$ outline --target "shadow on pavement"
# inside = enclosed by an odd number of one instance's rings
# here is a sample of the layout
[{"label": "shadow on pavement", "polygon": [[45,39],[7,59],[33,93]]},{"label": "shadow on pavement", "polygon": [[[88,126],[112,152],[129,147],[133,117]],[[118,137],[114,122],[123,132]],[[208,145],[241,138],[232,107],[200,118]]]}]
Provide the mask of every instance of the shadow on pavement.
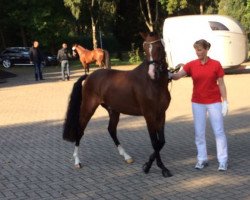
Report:
[{"label": "shadow on pavement", "polygon": [[11,72],[10,72],[0,69],[0,83],[4,83],[8,80],[5,79],[9,78],[12,78],[17,76],[17,75]]},{"label": "shadow on pavement", "polygon": [[[84,168],[80,170],[74,170],[72,156],[74,144],[62,140],[62,121],[43,121],[34,123],[0,126],[0,147],[1,187],[0,196],[22,193],[24,199],[32,195],[33,199],[52,199],[53,194],[55,199],[69,199],[73,196],[77,199],[94,199],[111,194],[114,199],[168,199],[169,195],[174,199],[185,199],[185,197],[206,197],[206,199],[226,199],[225,195],[230,194],[231,199],[246,199],[249,194],[248,189],[250,170],[250,159],[247,159],[250,149],[250,123],[249,108],[244,111],[239,109],[239,114],[233,114],[224,119],[228,138],[230,157],[230,169],[225,173],[218,173],[217,168],[214,137],[211,131],[207,131],[207,144],[210,157],[210,166],[202,171],[198,171],[193,168],[196,158],[192,121],[167,120],[165,129],[166,143],[161,153],[163,161],[169,169],[173,172],[174,176],[170,178],[163,178],[160,171],[154,163],[148,175],[143,173],[141,167],[153,151],[149,138],[144,119],[140,117],[122,116],[118,128],[118,136],[122,144],[129,154],[135,159],[135,163],[127,165],[119,155],[106,129],[108,122],[107,116],[91,120],[80,145],[80,158]],[[42,198],[43,194],[49,195]]]},{"label": "shadow on pavement", "polygon": [[[15,66],[9,69],[0,70],[0,82],[2,82],[1,87],[12,87],[16,86],[25,85],[35,84],[42,83],[55,82],[62,81],[61,78],[61,70],[60,66],[48,66],[43,68],[43,76],[45,80],[39,81],[35,81],[34,75],[34,71],[33,67],[29,66]],[[73,80],[77,78],[83,74],[83,69],[77,67],[75,68],[71,68],[71,79]],[[94,69],[89,70],[93,72]]]}]

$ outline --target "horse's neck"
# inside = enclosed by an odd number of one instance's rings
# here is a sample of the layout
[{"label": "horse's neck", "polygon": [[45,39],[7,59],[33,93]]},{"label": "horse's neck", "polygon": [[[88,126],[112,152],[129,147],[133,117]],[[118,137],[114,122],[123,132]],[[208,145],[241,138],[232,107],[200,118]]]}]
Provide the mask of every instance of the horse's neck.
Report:
[{"label": "horse's neck", "polygon": [[147,61],[145,59],[140,65],[133,69],[135,70],[132,71],[137,71],[135,72],[139,71],[139,73],[147,73],[148,69]]},{"label": "horse's neck", "polygon": [[85,48],[79,45],[78,44],[78,48],[82,50],[85,50]]},{"label": "horse's neck", "polygon": [[[144,60],[141,64],[131,71],[136,74],[140,74],[139,75],[142,79],[143,75],[145,77],[149,77],[148,73],[149,67],[149,66],[146,60]],[[165,86],[167,83],[168,85],[168,71],[167,69],[163,69],[163,71],[162,71],[160,76],[161,76],[159,80],[155,81],[154,80],[154,84],[158,82],[161,86],[161,84]]]},{"label": "horse's neck", "polygon": [[90,50],[86,49],[83,47],[79,45],[78,44],[78,48],[82,51],[88,51]]},{"label": "horse's neck", "polygon": [[87,52],[88,52],[88,50],[80,46],[77,46],[76,51],[77,49],[78,54],[81,55]]},{"label": "horse's neck", "polygon": [[148,75],[148,66],[145,60],[143,62],[132,70],[131,71],[132,74],[136,74],[135,75],[140,77],[141,80],[144,76],[145,79]]}]

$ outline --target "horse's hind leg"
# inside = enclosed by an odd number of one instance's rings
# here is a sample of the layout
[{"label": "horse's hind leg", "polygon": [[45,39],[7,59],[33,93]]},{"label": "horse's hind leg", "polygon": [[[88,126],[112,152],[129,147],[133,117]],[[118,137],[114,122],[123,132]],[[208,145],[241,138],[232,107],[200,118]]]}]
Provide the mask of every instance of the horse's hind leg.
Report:
[{"label": "horse's hind leg", "polygon": [[133,160],[131,156],[127,154],[123,147],[121,145],[117,137],[117,127],[119,120],[120,113],[117,112],[113,110],[108,108],[107,106],[103,105],[102,106],[108,111],[110,119],[109,121],[108,130],[110,134],[110,135],[118,149],[119,154],[124,157],[124,159],[128,164],[133,163]]},{"label": "horse's hind leg", "polygon": [[97,64],[99,68],[104,68],[104,67],[101,61],[96,61],[96,66]]},{"label": "horse's hind leg", "polygon": [[76,142],[74,151],[73,156],[75,160],[75,167],[77,168],[81,168],[82,167],[79,157],[79,152],[78,154],[79,150],[79,143],[78,145]]},{"label": "horse's hind leg", "polygon": [[73,156],[75,160],[75,167],[77,168],[81,168],[82,166],[79,157],[79,149],[80,141],[83,135],[84,135],[84,131],[88,123],[95,111],[99,104],[97,100],[93,98],[89,98],[85,100],[84,101],[81,106],[79,119],[80,123],[80,130],[79,139],[78,137],[75,144],[75,148],[74,151]]},{"label": "horse's hind leg", "polygon": [[89,72],[90,64],[87,64],[86,66],[87,68],[86,67],[88,74]]}]

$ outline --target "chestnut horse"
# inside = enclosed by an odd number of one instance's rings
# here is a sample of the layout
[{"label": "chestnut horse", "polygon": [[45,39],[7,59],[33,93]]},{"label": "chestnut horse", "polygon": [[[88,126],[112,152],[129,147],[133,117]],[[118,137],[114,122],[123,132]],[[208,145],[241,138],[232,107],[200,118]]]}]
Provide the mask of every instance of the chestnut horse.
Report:
[{"label": "chestnut horse", "polygon": [[96,62],[96,63],[99,67],[106,68],[110,69],[110,61],[109,52],[100,48],[97,48],[93,50],[89,50],[77,44],[74,44],[72,48],[73,52],[73,56],[75,56],[77,51],[79,58],[82,64],[85,71],[85,75],[88,71],[89,73],[89,65],[94,62]]},{"label": "chestnut horse", "polygon": [[170,172],[164,165],[161,159],[160,152],[165,143],[164,129],[165,121],[165,112],[169,105],[171,99],[168,87],[169,82],[167,64],[165,58],[165,53],[162,41],[156,33],[140,33],[144,40],[143,47],[146,54],[146,58],[143,63],[134,69],[129,71],[109,70],[101,69],[97,70],[89,75],[84,75],[77,80],[73,87],[64,124],[63,139],[71,142],[75,142],[75,147],[73,155],[75,159],[75,166],[79,168],[81,167],[78,153],[80,140],[84,134],[84,131],[88,123],[98,106],[101,105],[108,111],[110,117],[108,128],[110,135],[118,149],[119,154],[122,155],[127,163],[133,162],[133,159],[129,156],[121,145],[117,137],[117,127],[119,120],[120,113],[137,116],[144,116],[151,141],[154,151],[147,162],[143,166],[143,172],[148,173],[154,160],[156,159],[157,165],[162,171],[163,177],[169,177],[173,175]]}]

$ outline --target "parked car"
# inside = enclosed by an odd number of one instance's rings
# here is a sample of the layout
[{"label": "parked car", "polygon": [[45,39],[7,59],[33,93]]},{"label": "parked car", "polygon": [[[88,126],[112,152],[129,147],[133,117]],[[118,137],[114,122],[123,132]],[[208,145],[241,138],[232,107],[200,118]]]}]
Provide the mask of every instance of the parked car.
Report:
[{"label": "parked car", "polygon": [[57,55],[53,55],[49,53],[45,53],[43,54],[44,56],[44,65],[47,66],[51,66],[58,65],[59,61],[57,59]]},{"label": "parked car", "polygon": [[[14,65],[34,65],[30,63],[29,52],[30,47],[9,47],[2,51],[0,55],[0,62],[5,68],[9,68]],[[44,58],[43,65],[45,66],[56,65],[58,62],[56,56],[57,55],[44,54]]]}]

